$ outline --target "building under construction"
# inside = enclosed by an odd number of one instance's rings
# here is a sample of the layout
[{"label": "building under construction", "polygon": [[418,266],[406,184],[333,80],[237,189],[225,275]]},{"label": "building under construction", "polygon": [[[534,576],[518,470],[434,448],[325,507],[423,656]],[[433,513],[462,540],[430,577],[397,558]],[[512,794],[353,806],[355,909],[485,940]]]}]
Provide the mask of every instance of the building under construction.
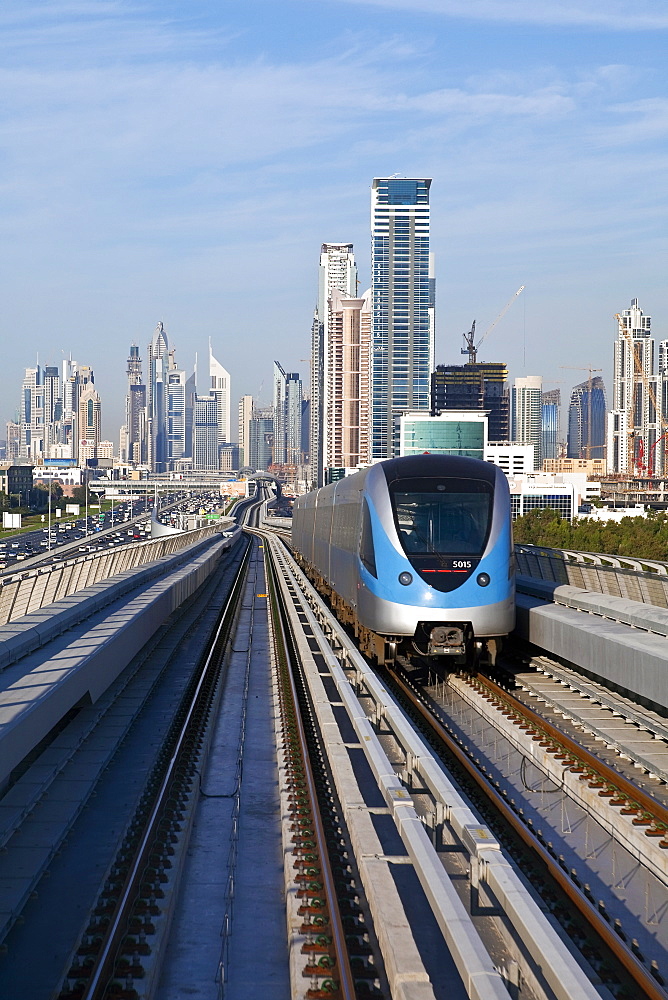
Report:
[{"label": "building under construction", "polygon": [[443,410],[489,410],[488,425],[488,440],[493,441],[508,441],[510,437],[510,401],[508,385],[508,369],[505,362],[476,362],[462,365],[438,365],[431,377],[431,415],[438,416]]}]

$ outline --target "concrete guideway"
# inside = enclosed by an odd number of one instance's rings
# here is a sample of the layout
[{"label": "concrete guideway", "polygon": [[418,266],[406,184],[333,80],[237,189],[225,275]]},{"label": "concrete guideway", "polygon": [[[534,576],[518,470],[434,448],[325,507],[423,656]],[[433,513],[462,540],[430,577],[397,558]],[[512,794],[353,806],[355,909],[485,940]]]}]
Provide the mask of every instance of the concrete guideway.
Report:
[{"label": "concrete guideway", "polygon": [[209,575],[233,539],[211,538],[193,552],[179,553],[158,567],[158,581],[153,571],[148,580],[139,575],[140,592],[135,597],[128,594],[128,579],[115,580],[94,588],[92,594],[79,594],[60,608],[52,607],[53,614],[37,612],[7,627],[3,642],[10,664],[0,674],[0,782],[4,782],[12,771],[75,705],[84,700],[95,702],[171,612],[192,594]]},{"label": "concrete guideway", "polygon": [[[665,681],[668,668],[668,646],[665,636],[638,628],[610,617],[602,617],[601,610],[609,600],[602,595],[592,595],[582,591],[578,599],[579,608],[556,603],[521,592],[521,581],[517,595],[517,621],[515,635],[573,665],[640,700],[651,703],[668,711],[668,686]],[[591,600],[599,610],[587,613],[583,608],[583,602]],[[629,609],[630,602],[626,601],[627,612],[647,610],[648,605],[637,605],[635,609]],[[648,613],[653,616],[662,609],[653,609]],[[647,626],[649,618],[643,618]]]},{"label": "concrete guideway", "polygon": [[[536,996],[551,995],[568,1000],[576,996],[593,998],[603,996],[577,962],[499,848],[498,843],[450,783],[443,770],[385,688],[357,651],[278,543],[274,539],[268,543],[294,585],[308,593],[309,604],[302,611],[314,636],[318,636],[321,653],[337,692],[380,790],[388,813],[392,817],[450,951],[467,996],[507,996],[506,983],[512,981],[512,969],[517,968]],[[503,912],[503,921],[513,929],[504,936],[508,950],[505,961],[492,961],[471,919],[432,842],[434,836],[470,857],[477,880],[474,894],[488,895]],[[398,746],[403,749],[404,765],[399,774],[385,753],[377,734],[379,726],[382,732],[391,732]],[[432,808],[417,811],[411,788],[420,789],[419,800],[427,793]],[[323,718],[320,726],[327,725],[328,741],[334,748],[341,739]],[[316,675],[313,700],[318,712],[324,699],[319,696]],[[346,801],[346,789],[336,781],[340,799]],[[505,964],[505,980],[497,969]],[[363,695],[365,708],[357,699]]]}]

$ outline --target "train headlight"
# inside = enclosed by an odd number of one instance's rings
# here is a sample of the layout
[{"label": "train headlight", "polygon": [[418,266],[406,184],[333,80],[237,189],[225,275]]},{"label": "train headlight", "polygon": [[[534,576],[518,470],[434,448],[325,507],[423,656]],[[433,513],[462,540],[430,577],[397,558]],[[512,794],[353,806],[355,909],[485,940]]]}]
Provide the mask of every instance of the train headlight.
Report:
[{"label": "train headlight", "polygon": [[477,578],[477,582],[481,587],[485,587],[489,585],[490,581],[490,576],[486,573],[482,573],[478,574]]},{"label": "train headlight", "polygon": [[407,586],[411,584],[413,580],[413,575],[409,572],[405,571],[398,575],[398,580],[403,586]]}]

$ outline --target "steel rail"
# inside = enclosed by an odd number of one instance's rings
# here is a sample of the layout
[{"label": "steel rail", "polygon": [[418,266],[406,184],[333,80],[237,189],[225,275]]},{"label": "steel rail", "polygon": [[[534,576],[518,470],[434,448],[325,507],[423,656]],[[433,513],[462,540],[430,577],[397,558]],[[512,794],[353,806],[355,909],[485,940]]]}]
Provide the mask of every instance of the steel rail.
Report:
[{"label": "steel rail", "polygon": [[559,744],[588,769],[597,773],[599,777],[638,807],[638,810],[654,816],[656,822],[665,826],[665,834],[668,839],[668,808],[611,767],[586,748],[582,746],[552,723],[537,713],[534,709],[515,698],[514,696],[485,675],[479,674],[474,680],[483,687],[487,688],[495,699],[504,704],[516,714],[524,717],[536,730],[540,730],[550,739]]},{"label": "steel rail", "polygon": [[544,864],[553,880],[558,884],[569,900],[604,943],[649,1000],[666,1000],[666,993],[630,950],[625,947],[615,932],[581,892],[580,893],[547,850],[530,832],[505,801],[502,795],[494,789],[431,711],[406,681],[401,671],[393,670],[390,675],[409,702],[485,795],[520,839]]},{"label": "steel rail", "polygon": [[299,698],[291,665],[298,661],[298,656],[292,628],[282,603],[278,581],[278,570],[270,550],[265,549],[265,558],[269,571],[267,575],[272,603],[276,613],[275,617],[276,631],[281,640],[281,648],[277,651],[284,656],[287,668],[285,672],[290,686],[290,693],[295,709],[295,720],[299,744],[301,750],[308,793],[313,807],[312,812],[314,830],[321,867],[324,889],[328,905],[330,924],[337,964],[337,974],[341,1000],[356,1000],[355,980],[350,965],[344,930],[338,904],[336,888],[329,856],[326,833],[318,805],[318,794],[310,757],[305,727],[299,705]]},{"label": "steel rail", "polygon": [[246,574],[252,546],[248,546],[238,570],[228,599],[220,616],[216,631],[204,663],[168,764],[138,847],[128,873],[112,919],[105,933],[105,940],[96,958],[80,1000],[103,1000],[111,980],[115,977],[115,965],[124,936],[127,932],[129,915],[138,895],[140,884],[154,846],[163,811],[170,795],[170,790],[184,747],[201,696],[206,700],[207,693],[205,686],[220,663],[220,646],[227,641],[229,630],[242,590],[242,582]]}]

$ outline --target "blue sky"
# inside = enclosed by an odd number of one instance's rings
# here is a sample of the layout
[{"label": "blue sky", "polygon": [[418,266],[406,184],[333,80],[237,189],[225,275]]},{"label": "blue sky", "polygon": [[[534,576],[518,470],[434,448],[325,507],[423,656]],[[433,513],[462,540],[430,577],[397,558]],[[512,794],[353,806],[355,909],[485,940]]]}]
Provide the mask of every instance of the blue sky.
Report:
[{"label": "blue sky", "polygon": [[93,366],[103,403],[103,432],[116,442],[122,415],[127,352],[133,340],[144,350],[158,320],[163,321],[184,368],[206,354],[208,338],[233,379],[233,400],[247,392],[269,402],[272,360],[307,377],[310,323],[315,302],[319,246],[324,241],[354,241],[362,284],[369,278],[369,188],[374,175],[432,176],[432,236],[437,278],[437,362],[460,362],[461,335],[475,317],[482,333],[522,283],[527,289],[486,340],[480,359],[508,361],[512,375],[543,374],[546,388],[559,384],[564,396],[585,376],[562,365],[601,367],[609,388],[615,314],[637,296],[659,339],[668,338],[667,231],[668,7],[658,0],[460,0],[182,0],[6,0],[0,8],[0,255],[1,420],[12,417],[24,368],[36,361],[55,364],[65,353]]}]

